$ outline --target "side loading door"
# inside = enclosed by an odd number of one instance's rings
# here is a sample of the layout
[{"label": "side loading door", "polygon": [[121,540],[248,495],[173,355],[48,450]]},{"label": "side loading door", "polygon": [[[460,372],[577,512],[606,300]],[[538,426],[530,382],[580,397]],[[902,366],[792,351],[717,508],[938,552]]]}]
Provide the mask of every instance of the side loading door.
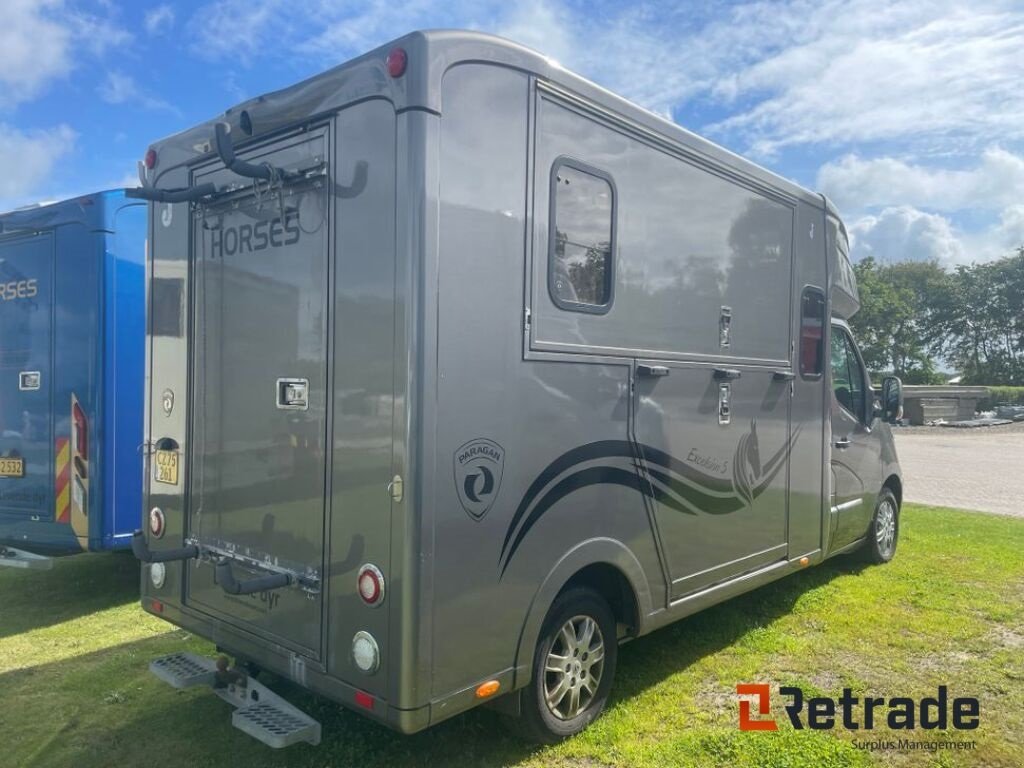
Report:
[{"label": "side loading door", "polygon": [[868,426],[872,404],[866,371],[850,332],[844,324],[833,322],[830,335],[831,445],[831,469],[832,487],[831,512],[832,550],[845,545],[864,535],[873,512],[877,490],[875,481],[879,472],[880,462],[879,443]]},{"label": "side loading door", "polygon": [[677,598],[787,557],[787,503],[789,479],[790,427],[790,381],[769,368],[745,364],[718,369],[702,364],[638,360],[635,367],[635,439],[652,487],[657,525],[672,582],[671,598]]}]

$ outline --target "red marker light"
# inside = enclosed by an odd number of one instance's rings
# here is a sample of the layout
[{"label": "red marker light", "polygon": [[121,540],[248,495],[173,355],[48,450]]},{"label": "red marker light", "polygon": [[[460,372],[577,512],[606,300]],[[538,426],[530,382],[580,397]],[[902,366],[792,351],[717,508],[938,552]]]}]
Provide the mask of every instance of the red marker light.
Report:
[{"label": "red marker light", "polygon": [[401,77],[405,73],[408,62],[408,57],[406,51],[401,48],[395,48],[390,51],[386,59],[386,64],[389,75],[393,78]]},{"label": "red marker light", "polygon": [[355,694],[355,703],[364,708],[371,710],[374,708],[374,697],[366,692],[357,690]]},{"label": "red marker light", "polygon": [[163,613],[164,609],[164,606],[162,602],[158,600],[151,600],[151,609],[156,613]]},{"label": "red marker light", "polygon": [[368,605],[373,606],[380,604],[384,596],[384,577],[380,570],[371,564],[364,564],[360,569],[357,580],[357,589],[361,599]]},{"label": "red marker light", "polygon": [[145,154],[144,159],[144,164],[147,169],[151,169],[155,167],[157,159],[157,154],[155,149],[149,148]]}]

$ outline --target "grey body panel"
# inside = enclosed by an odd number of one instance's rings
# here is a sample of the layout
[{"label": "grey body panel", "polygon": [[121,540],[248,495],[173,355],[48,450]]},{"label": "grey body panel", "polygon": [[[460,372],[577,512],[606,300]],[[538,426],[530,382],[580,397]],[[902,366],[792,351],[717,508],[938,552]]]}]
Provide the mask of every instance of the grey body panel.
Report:
[{"label": "grey body panel", "polygon": [[[383,67],[389,45],[297,86],[236,106],[225,115],[238,138],[241,111],[248,111],[254,134],[238,151],[322,142],[328,162],[322,229],[240,261],[211,264],[202,253],[204,211],[158,204],[152,210],[150,278],[184,281],[182,337],[150,336],[149,441],[173,440],[187,459],[178,486],[156,483],[147,467],[147,504],[167,513],[167,532],[152,549],[179,547],[184,539],[211,541],[219,525],[227,542],[320,576],[319,591],[284,589],[256,599],[219,595],[208,564],[169,563],[163,590],[143,578],[144,606],[160,600],[162,616],[351,707],[357,690],[371,692],[378,704],[359,710],[405,731],[417,730],[476,704],[475,685],[496,678],[506,692],[527,684],[535,640],[548,607],[567,580],[595,563],[617,570],[637,607],[619,631],[634,636],[787,573],[831,550],[829,376],[794,377],[800,291],[809,284],[830,291],[824,200],[577,77],[522,47],[474,33],[431,32],[397,40],[410,54],[407,75],[392,80]],[[611,176],[617,197],[614,298],[606,314],[568,312],[553,301],[547,275],[552,164],[568,155]],[[211,121],[155,145],[159,160],[148,181],[162,187],[182,187],[208,173],[231,178],[210,154]],[[231,334],[201,315],[203,264],[239,294],[215,306],[233,317]],[[278,412],[265,382],[291,376],[309,380],[308,409]],[[356,670],[349,650],[356,631],[368,631],[380,642],[382,667],[372,676]],[[388,580],[384,605],[368,608],[354,590],[361,564],[374,563]],[[734,370],[731,419],[720,424],[715,368]],[[205,330],[207,346],[229,370],[218,375],[198,363]],[[721,345],[722,306],[732,311],[731,341]],[[168,415],[160,407],[163,390],[174,390],[178,404]],[[668,369],[667,377],[644,378],[641,367]],[[309,148],[277,161],[294,167]],[[395,477],[402,480],[401,500],[388,491]],[[251,350],[259,338],[270,348],[257,358]]]}]

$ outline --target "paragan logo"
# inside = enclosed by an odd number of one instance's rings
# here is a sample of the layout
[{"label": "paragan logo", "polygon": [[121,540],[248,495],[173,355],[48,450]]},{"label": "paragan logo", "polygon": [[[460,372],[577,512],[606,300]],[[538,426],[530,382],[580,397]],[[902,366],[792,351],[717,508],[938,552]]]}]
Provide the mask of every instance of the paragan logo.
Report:
[{"label": "paragan logo", "polygon": [[454,477],[457,494],[464,509],[475,520],[481,519],[492,506],[500,488],[502,477],[505,451],[497,442],[482,438],[479,438],[465,443],[457,449],[454,455]]},{"label": "paragan logo", "polygon": [[[871,730],[881,724],[892,730],[939,729],[975,730],[980,723],[980,702],[975,697],[958,697],[950,700],[946,686],[939,686],[936,695],[918,700],[908,697],[855,697],[850,688],[845,688],[838,699],[827,697],[805,697],[802,689],[792,686],[781,686],[778,693],[784,700],[783,709],[794,729],[830,730],[839,727],[848,730]],[[773,731],[778,729],[778,722],[772,715],[770,686],[766,684],[737,684],[736,689],[739,700],[739,729],[745,731]]]}]

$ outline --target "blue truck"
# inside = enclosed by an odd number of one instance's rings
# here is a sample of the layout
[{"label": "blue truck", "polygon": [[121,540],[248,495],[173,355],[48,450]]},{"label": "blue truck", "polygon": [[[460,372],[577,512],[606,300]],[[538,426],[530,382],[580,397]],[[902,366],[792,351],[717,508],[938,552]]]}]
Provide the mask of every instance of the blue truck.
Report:
[{"label": "blue truck", "polygon": [[140,521],[144,395],[146,205],[126,198],[123,190],[112,190],[0,214],[0,565],[47,569],[54,556],[130,547],[131,534]]}]

